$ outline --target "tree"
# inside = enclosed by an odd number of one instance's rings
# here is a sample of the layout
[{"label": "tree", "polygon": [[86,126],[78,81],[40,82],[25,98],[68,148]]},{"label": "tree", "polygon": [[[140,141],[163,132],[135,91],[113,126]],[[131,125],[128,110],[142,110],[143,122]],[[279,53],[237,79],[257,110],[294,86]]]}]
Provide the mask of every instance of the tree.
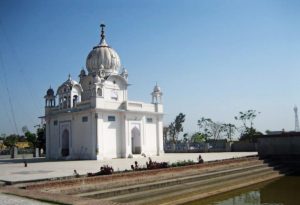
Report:
[{"label": "tree", "polygon": [[3,144],[7,147],[9,148],[11,156],[11,158],[14,158],[15,156],[14,148],[16,147],[16,144],[18,140],[18,136],[14,134],[10,135],[4,139]]},{"label": "tree", "polygon": [[42,127],[37,129],[37,137],[36,144],[39,149],[43,149],[45,152],[46,146],[46,138],[45,125]]},{"label": "tree", "polygon": [[163,127],[163,139],[165,143],[167,142],[167,138],[169,131],[169,127]]},{"label": "tree", "polygon": [[0,136],[0,140],[4,140],[6,138],[6,134],[2,133]]},{"label": "tree", "polygon": [[197,125],[199,126],[199,132],[203,134],[205,136],[205,140],[206,140],[213,135],[211,134],[213,133],[211,133],[209,128],[211,123],[213,122],[210,118],[206,118],[202,117],[201,119],[197,121]]},{"label": "tree", "polygon": [[232,137],[237,129],[235,125],[230,123],[226,124],[227,123],[223,124],[224,129],[223,130],[225,133],[225,135],[229,141],[232,141]]},{"label": "tree", "polygon": [[257,142],[257,136],[262,135],[263,135],[262,133],[258,131],[254,128],[253,127],[251,128],[252,127],[248,128],[248,126],[245,131],[243,133],[240,138],[240,141],[246,141],[253,142]]},{"label": "tree", "polygon": [[35,149],[37,145],[37,139],[36,134],[32,133],[29,131],[28,130],[25,134],[26,138],[29,143],[30,147],[34,148]]},{"label": "tree", "polygon": [[206,136],[203,134],[199,132],[194,133],[191,137],[191,141],[194,143],[199,143],[207,141],[206,140]]},{"label": "tree", "polygon": [[11,148],[15,147],[18,139],[18,136],[14,134],[8,136],[4,139],[3,143],[5,146],[11,149]]},{"label": "tree", "polygon": [[223,130],[224,132],[224,127],[222,123],[217,122],[213,122],[210,124],[210,128],[212,135],[212,139],[217,140],[221,138],[222,136]]},{"label": "tree", "polygon": [[175,145],[178,138],[178,134],[183,131],[183,124],[185,121],[185,115],[183,113],[179,113],[176,117],[174,121],[175,122],[172,122],[169,126],[169,135],[171,139],[171,140]]},{"label": "tree", "polygon": [[239,112],[238,116],[235,116],[235,120],[237,120],[241,121],[243,125],[242,125],[240,141],[241,140],[243,141],[256,142],[256,138],[258,135],[262,135],[262,133],[257,131],[253,126],[254,124],[253,122],[254,120],[260,112],[258,112],[255,110],[248,110],[245,112]]},{"label": "tree", "polygon": [[221,123],[212,121],[210,118],[206,118],[202,117],[201,119],[197,121],[197,125],[199,126],[199,132],[205,136],[205,140],[207,140],[209,138],[216,140],[221,138],[222,137],[222,133],[224,130],[224,125]]},{"label": "tree", "polygon": [[253,122],[254,120],[260,112],[258,112],[255,110],[248,110],[245,112],[239,112],[238,116],[235,116],[235,120],[240,120],[242,123],[244,128],[253,128]]},{"label": "tree", "polygon": [[183,140],[186,144],[188,141],[188,133],[185,133],[183,136]]}]

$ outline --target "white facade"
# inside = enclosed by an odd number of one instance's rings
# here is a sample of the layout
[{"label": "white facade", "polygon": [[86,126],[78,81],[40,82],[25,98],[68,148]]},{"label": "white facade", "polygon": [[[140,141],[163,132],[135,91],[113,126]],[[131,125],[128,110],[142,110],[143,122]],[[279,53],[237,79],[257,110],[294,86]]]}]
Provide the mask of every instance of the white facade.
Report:
[{"label": "white facade", "polygon": [[163,154],[163,106],[161,102],[162,91],[156,84],[152,93],[152,103],[148,103],[129,101],[127,97],[128,77],[127,70],[123,69],[121,73],[119,71],[121,63],[118,55],[113,49],[109,47],[105,40],[104,25],[101,25],[102,29],[100,43],[92,49],[87,58],[86,66],[88,73],[82,68],[79,77],[79,83],[69,77],[62,85],[58,87],[56,96],[52,88],[48,89],[45,99],[46,141],[46,155],[48,159],[96,159],[123,158],[144,155],[149,156]]}]

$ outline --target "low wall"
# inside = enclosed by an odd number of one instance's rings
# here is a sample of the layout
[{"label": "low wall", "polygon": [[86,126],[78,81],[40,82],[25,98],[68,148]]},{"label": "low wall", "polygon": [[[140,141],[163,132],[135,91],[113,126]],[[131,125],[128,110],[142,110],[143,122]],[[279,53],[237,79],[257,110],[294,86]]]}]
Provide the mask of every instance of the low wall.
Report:
[{"label": "low wall", "polygon": [[294,132],[290,133],[283,133],[279,135],[265,135],[258,138],[258,153],[259,157],[266,160],[266,162],[281,164],[284,169],[288,169],[292,171],[299,176],[300,172],[300,132]]},{"label": "low wall", "polygon": [[258,152],[259,156],[263,157],[272,156],[300,156],[300,133],[295,133],[291,134],[287,133],[285,133],[281,135],[265,135],[258,138]]},{"label": "low wall", "polygon": [[234,152],[248,152],[257,151],[258,147],[257,149],[257,143],[254,143],[242,141],[236,141],[238,142],[233,142],[231,146],[231,151]]}]

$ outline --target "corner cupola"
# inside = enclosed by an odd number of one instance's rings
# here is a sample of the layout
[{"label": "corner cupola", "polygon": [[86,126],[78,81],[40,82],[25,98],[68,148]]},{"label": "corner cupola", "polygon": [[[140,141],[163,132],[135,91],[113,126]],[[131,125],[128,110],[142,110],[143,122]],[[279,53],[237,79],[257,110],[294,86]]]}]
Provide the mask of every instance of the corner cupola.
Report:
[{"label": "corner cupola", "polygon": [[57,94],[59,98],[59,108],[62,109],[66,109],[76,107],[77,103],[81,102],[81,95],[83,90],[82,89],[81,85],[77,82],[75,80],[71,79],[71,76],[69,75],[67,80],[57,89]]},{"label": "corner cupola", "polygon": [[155,104],[161,104],[162,102],[162,96],[163,94],[160,87],[159,87],[157,83],[156,84],[153,89],[153,92],[151,93],[152,97],[152,103]]},{"label": "corner cupola", "polygon": [[47,91],[45,97],[44,95],[45,101],[45,107],[55,107],[55,96],[54,91],[51,87],[50,85],[50,87]]}]

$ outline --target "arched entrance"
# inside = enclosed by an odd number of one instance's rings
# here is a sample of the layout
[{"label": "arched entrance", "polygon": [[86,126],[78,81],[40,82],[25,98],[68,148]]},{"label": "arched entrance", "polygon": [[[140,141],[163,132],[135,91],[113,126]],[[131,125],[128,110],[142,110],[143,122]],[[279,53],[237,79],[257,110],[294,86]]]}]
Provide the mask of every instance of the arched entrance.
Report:
[{"label": "arched entrance", "polygon": [[76,105],[78,101],[78,97],[79,96],[75,95],[73,97],[73,107],[76,107]]},{"label": "arched entrance", "polygon": [[69,133],[68,129],[65,129],[62,134],[62,149],[61,153],[63,157],[65,157],[69,155]]},{"label": "arched entrance", "polygon": [[131,133],[132,154],[141,154],[141,136],[139,128],[135,126],[135,127],[132,128]]}]

